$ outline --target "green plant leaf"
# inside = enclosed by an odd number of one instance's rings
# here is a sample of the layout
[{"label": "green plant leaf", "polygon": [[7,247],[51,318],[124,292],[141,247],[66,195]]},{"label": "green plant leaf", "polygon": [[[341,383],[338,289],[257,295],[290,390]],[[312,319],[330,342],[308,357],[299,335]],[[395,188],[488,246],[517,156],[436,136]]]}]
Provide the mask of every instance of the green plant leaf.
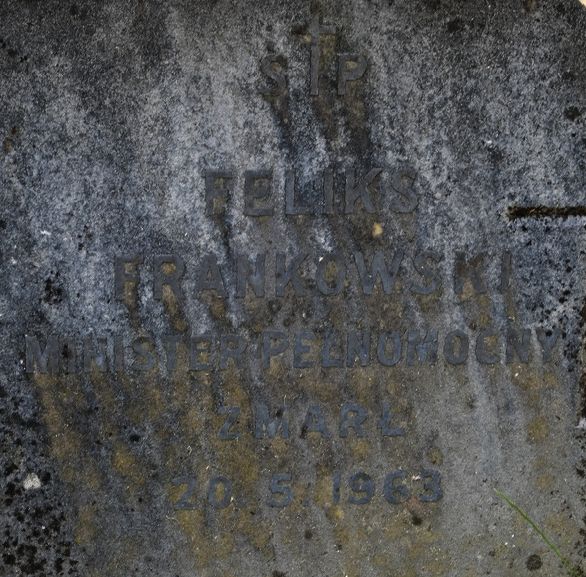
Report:
[{"label": "green plant leaf", "polygon": [[579,567],[572,564],[570,560],[563,555],[560,550],[548,537],[544,532],[528,514],[509,497],[495,487],[494,492],[524,519],[536,532],[547,546],[559,559],[570,577],[579,577],[584,574]]}]

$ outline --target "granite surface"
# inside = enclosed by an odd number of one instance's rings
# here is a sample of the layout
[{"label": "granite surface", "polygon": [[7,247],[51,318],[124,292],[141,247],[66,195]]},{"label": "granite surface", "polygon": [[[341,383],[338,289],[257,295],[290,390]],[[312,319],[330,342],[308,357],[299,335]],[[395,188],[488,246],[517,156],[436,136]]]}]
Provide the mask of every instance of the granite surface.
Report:
[{"label": "granite surface", "polygon": [[0,484],[0,576],[204,577],[387,577],[563,575],[564,567],[531,527],[494,492],[496,488],[516,501],[563,551],[576,576],[586,568],[586,378],[583,367],[586,278],[586,9],[576,0],[389,0],[225,2],[3,0],[0,4]]}]

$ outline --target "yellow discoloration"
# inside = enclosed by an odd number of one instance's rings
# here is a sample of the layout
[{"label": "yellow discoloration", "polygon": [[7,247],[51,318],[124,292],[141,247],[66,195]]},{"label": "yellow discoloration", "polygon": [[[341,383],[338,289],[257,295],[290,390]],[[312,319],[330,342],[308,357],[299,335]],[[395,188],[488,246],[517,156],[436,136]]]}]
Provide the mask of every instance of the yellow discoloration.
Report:
[{"label": "yellow discoloration", "polygon": [[171,321],[173,328],[177,331],[182,333],[187,331],[189,327],[187,323],[182,315],[181,306],[175,294],[169,285],[163,285],[162,292],[162,300]]},{"label": "yellow discoloration", "polygon": [[[238,369],[233,367],[221,375],[222,403],[213,399],[209,385],[200,386],[193,392],[183,391],[187,396],[186,409],[181,419],[185,445],[189,445],[191,452],[180,455],[168,449],[169,459],[168,467],[175,467],[178,459],[193,463],[190,469],[197,478],[197,487],[194,502],[198,508],[194,511],[176,511],[173,516],[192,544],[196,567],[203,571],[216,561],[228,561],[235,550],[235,535],[248,541],[254,549],[269,557],[273,554],[270,543],[271,531],[264,521],[256,511],[259,487],[262,482],[259,449],[248,429],[252,416],[249,394],[242,385]],[[209,517],[205,515],[207,489],[210,479],[217,474],[225,475],[233,481],[233,497],[238,496],[238,501],[221,510],[209,510]],[[219,439],[218,434],[225,418],[216,411],[221,406],[239,406],[242,412],[236,429],[241,435],[240,439],[230,441]],[[264,454],[263,459],[270,458],[286,448],[286,444],[280,440],[267,441],[271,448],[270,455]],[[170,486],[168,490],[172,503],[176,502],[185,486],[179,488]],[[231,526],[233,530],[227,534],[224,530],[213,529],[217,527]],[[201,439],[204,430],[209,432],[206,443]],[[216,519],[210,527],[210,518]]]},{"label": "yellow discoloration", "polygon": [[144,485],[143,469],[135,456],[121,443],[117,442],[114,447],[112,458],[112,466],[126,479],[139,486]]},{"label": "yellow discoloration", "polygon": [[[124,443],[128,428],[146,426],[151,439],[161,450],[161,483],[168,496],[168,510],[163,527],[180,542],[188,544],[184,555],[192,555],[195,570],[211,575],[221,568],[238,565],[243,545],[267,561],[275,559],[275,547],[285,546],[303,556],[303,524],[314,504],[323,508],[340,551],[340,565],[344,575],[361,577],[364,567],[365,544],[373,544],[369,555],[377,572],[404,575],[443,575],[451,570],[450,560],[439,545],[439,537],[433,530],[435,507],[414,502],[395,507],[386,503],[382,494],[382,472],[376,469],[381,449],[392,451],[392,461],[411,468],[411,445],[402,438],[381,438],[378,423],[382,400],[392,397],[396,425],[408,426],[413,418],[413,393],[406,385],[413,370],[396,366],[390,378],[382,380],[375,366],[334,369],[288,370],[278,357],[272,360],[270,369],[261,374],[267,402],[273,412],[279,404],[297,409],[308,401],[322,404],[332,437],[324,440],[319,433],[308,433],[303,440],[297,440],[299,420],[290,418],[291,439],[255,439],[251,433],[252,418],[250,375],[235,367],[213,373],[189,370],[188,348],[182,344],[178,347],[177,367],[169,377],[154,371],[119,378],[115,383],[101,373],[91,375],[91,384],[100,408],[98,429],[111,458],[111,474],[122,480],[130,498],[150,492],[149,470],[137,446]],[[347,439],[338,439],[341,403],[348,399],[367,408],[366,439],[359,438],[351,428]],[[267,508],[271,472],[292,471],[295,498],[285,510]],[[358,506],[349,503],[348,477],[360,467],[376,478],[376,492],[370,505]],[[232,480],[234,500],[223,510],[214,510],[206,503],[209,480],[220,473]],[[404,303],[395,298],[382,306],[370,299],[367,312],[385,328],[402,315]],[[95,528],[104,520],[99,511],[80,511],[76,536],[79,542],[96,540]],[[235,429],[240,435],[238,440],[222,440],[217,435],[226,417],[218,414],[220,406],[237,406],[242,410]],[[196,510],[176,511],[173,507],[187,487],[172,484],[173,477],[193,475],[198,481],[192,502]],[[141,553],[129,540],[128,552],[119,547],[112,552],[114,572],[132,566],[133,556]],[[182,314],[170,290],[164,291],[163,303],[176,331]],[[342,467],[341,504],[333,506],[332,479],[335,467]],[[75,449],[64,450],[59,459],[62,463],[75,451],[82,453],[87,442],[82,433],[74,433]],[[324,455],[314,476],[305,474],[307,454]],[[332,313],[332,323],[342,332],[347,323],[341,300],[339,310]],[[437,467],[444,461],[440,448],[430,447],[425,457]],[[53,426],[64,434],[61,406],[53,408]],[[418,379],[433,380],[436,367],[418,367]],[[82,481],[99,489],[99,475],[93,474]],[[224,304],[212,316],[225,318]],[[424,522],[414,527],[412,516],[417,514]],[[74,405],[83,405],[83,395],[76,397]],[[265,311],[259,306],[259,329]],[[334,269],[326,271],[332,281],[335,275]],[[311,358],[320,358],[316,347]],[[393,544],[392,555],[387,548],[388,542]],[[273,532],[278,519],[279,534]],[[283,391],[282,401],[275,391]]]},{"label": "yellow discoloration", "polygon": [[545,473],[538,476],[536,480],[536,485],[539,490],[545,492],[550,491],[554,487],[555,483],[555,477],[549,473]]},{"label": "yellow discoloration", "polygon": [[527,427],[527,435],[529,442],[536,443],[541,443],[548,437],[549,433],[549,427],[548,423],[544,417],[539,416],[532,419],[529,423]]},{"label": "yellow discoloration", "polygon": [[[174,274],[175,273],[177,269],[175,263],[171,262],[162,262],[160,268],[161,272],[166,276],[170,276]],[[168,285],[163,285],[166,286]]]},{"label": "yellow discoloration", "polygon": [[[38,389],[43,409],[43,418],[49,434],[51,453],[61,467],[61,476],[67,483],[83,483],[86,487],[95,489],[99,482],[99,477],[93,462],[89,461],[82,448],[81,438],[74,429],[74,417],[79,410],[87,409],[87,404],[75,377],[63,377],[59,379],[55,377],[35,373],[33,379]],[[85,464],[81,464],[85,457]]]},{"label": "yellow discoloration", "polygon": [[43,417],[50,434],[51,448],[54,455],[60,462],[65,462],[80,454],[81,450],[81,445],[80,440],[75,434],[68,423],[64,420],[62,411],[56,398],[48,389],[41,390],[41,398],[44,408]]},{"label": "yellow discoloration", "polygon": [[[125,282],[123,290],[123,301],[129,313],[129,319],[134,329],[140,329],[140,320],[138,306],[138,283],[134,282]],[[133,263],[126,263],[125,268],[126,273],[131,274],[136,272],[137,265]]]},{"label": "yellow discoloration", "polygon": [[544,519],[543,526],[546,534],[550,535],[562,551],[570,551],[573,549],[576,529],[576,521],[565,514],[561,513],[555,513]]},{"label": "yellow discoloration", "polygon": [[375,397],[374,393],[378,388],[379,379],[376,374],[374,368],[370,367],[359,368],[348,372],[348,379],[352,387],[353,395],[355,401],[365,407],[372,407]]},{"label": "yellow discoloration", "polygon": [[339,270],[334,261],[329,261],[326,266],[323,276],[324,279],[329,286],[334,287],[337,277]]},{"label": "yellow discoloration", "polygon": [[327,469],[323,467],[320,467],[317,472],[313,498],[317,505],[324,508],[328,508],[332,506],[332,480],[331,475]]},{"label": "yellow discoloration", "polygon": [[364,438],[347,438],[349,450],[353,457],[355,464],[358,465],[363,461],[365,461],[372,452],[372,444],[368,439]]},{"label": "yellow discoloration", "polygon": [[492,302],[488,294],[480,294],[477,299],[478,305],[477,321],[479,326],[483,327],[487,327],[493,325],[492,312]]},{"label": "yellow discoloration", "polygon": [[527,364],[516,364],[511,366],[510,370],[511,376],[511,380],[515,385],[520,387],[527,395],[531,403],[535,404],[539,404],[542,392],[548,389],[557,388],[560,384],[554,372],[539,367],[531,366]]},{"label": "yellow discoloration", "polygon": [[96,509],[94,505],[86,505],[81,506],[78,511],[77,518],[77,523],[74,536],[75,542],[79,545],[85,545],[93,542],[96,536],[96,530],[95,523]]},{"label": "yellow discoloration", "polygon": [[223,321],[226,317],[226,304],[225,299],[217,295],[215,291],[205,291],[201,293],[200,299],[208,306],[212,318],[217,321]]},{"label": "yellow discoloration", "polygon": [[265,378],[276,381],[280,379],[284,379],[287,375],[287,371],[283,362],[279,357],[275,356],[270,359],[270,365],[267,369],[265,373]]},{"label": "yellow discoloration", "polygon": [[380,237],[383,233],[383,227],[381,223],[377,222],[376,221],[373,225],[372,230],[372,238],[376,238]]},{"label": "yellow discoloration", "polygon": [[442,466],[444,458],[442,451],[438,447],[433,447],[428,450],[427,455],[428,458],[431,463],[437,466]]}]

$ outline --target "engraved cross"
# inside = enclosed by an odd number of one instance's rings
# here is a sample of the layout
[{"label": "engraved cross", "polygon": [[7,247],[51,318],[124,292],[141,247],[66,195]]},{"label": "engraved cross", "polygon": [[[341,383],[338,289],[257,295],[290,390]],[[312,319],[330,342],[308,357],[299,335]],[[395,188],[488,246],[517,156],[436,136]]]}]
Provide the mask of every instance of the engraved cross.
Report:
[{"label": "engraved cross", "polygon": [[319,23],[319,15],[314,14],[308,29],[311,39],[311,50],[310,73],[311,82],[310,93],[313,97],[319,95],[319,75],[320,53],[319,42],[321,34],[336,34],[336,27],[332,25],[324,25]]}]

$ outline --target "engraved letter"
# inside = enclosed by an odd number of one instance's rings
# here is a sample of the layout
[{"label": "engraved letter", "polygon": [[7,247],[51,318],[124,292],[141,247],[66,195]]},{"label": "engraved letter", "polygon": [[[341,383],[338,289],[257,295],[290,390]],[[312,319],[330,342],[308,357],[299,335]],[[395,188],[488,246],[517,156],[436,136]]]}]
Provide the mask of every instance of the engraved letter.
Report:
[{"label": "engraved letter", "polygon": [[509,251],[505,251],[502,256],[501,265],[501,273],[500,292],[504,293],[509,288],[512,274],[512,255]]},{"label": "engraved letter", "polygon": [[341,409],[339,431],[339,435],[342,439],[348,437],[348,433],[350,428],[354,429],[357,437],[364,437],[365,433],[362,426],[366,420],[368,415],[367,411],[361,405],[354,403],[345,403]]},{"label": "engraved letter", "polygon": [[46,348],[41,352],[41,347],[36,337],[25,334],[26,358],[26,373],[33,373],[35,372],[42,373],[56,374],[59,367],[59,338],[49,335],[46,340]]},{"label": "engraved letter", "polygon": [[184,273],[185,267],[183,260],[179,257],[174,255],[160,255],[154,257],[154,269],[153,273],[154,279],[154,290],[153,295],[156,300],[161,300],[163,295],[163,285],[168,285],[171,289],[177,301],[183,303],[183,293],[180,284],[180,280]]},{"label": "engraved letter", "polygon": [[[320,292],[325,295],[337,295],[343,290],[346,273],[344,261],[341,255],[337,254],[331,254],[325,256],[318,261],[316,269],[316,283]],[[335,266],[335,277],[332,287],[326,280],[326,276],[329,276],[329,272],[331,272],[327,269],[333,265]]]},{"label": "engraved letter", "polygon": [[272,179],[273,175],[272,170],[261,170],[253,171],[249,170],[244,173],[245,182],[244,185],[244,214],[250,216],[272,216],[274,211],[272,206],[258,206],[256,201],[261,200],[266,201],[270,196]]},{"label": "engraved letter", "polygon": [[521,335],[519,338],[519,333],[514,329],[510,328],[507,332],[506,345],[506,363],[509,364],[513,363],[516,355],[520,363],[529,363],[530,349],[531,333],[529,329],[523,329],[520,331]]},{"label": "engraved letter", "polygon": [[413,258],[414,269],[425,279],[426,283],[421,285],[414,282],[411,283],[411,290],[413,293],[427,295],[431,294],[437,290],[441,285],[441,280],[436,268],[429,262],[438,263],[442,259],[437,253],[430,251],[425,251],[418,254]]},{"label": "engraved letter", "polygon": [[295,205],[295,176],[293,170],[287,170],[285,174],[285,187],[286,199],[285,214],[290,215],[312,214],[312,207],[300,206]]},{"label": "engraved letter", "polygon": [[266,253],[261,253],[257,255],[254,267],[254,272],[252,272],[252,264],[248,258],[243,255],[237,256],[237,279],[236,298],[244,298],[246,295],[246,287],[248,282],[252,288],[256,297],[261,298],[265,296],[265,267]]},{"label": "engraved letter", "polygon": [[330,436],[327,427],[324,415],[319,405],[310,405],[308,408],[301,432],[301,437],[304,438],[308,432],[318,432],[325,438]]},{"label": "engraved letter", "polygon": [[267,437],[273,440],[279,431],[282,438],[289,439],[289,428],[287,419],[284,417],[285,411],[284,407],[279,408],[276,412],[275,418],[271,419],[269,415],[269,410],[267,406],[259,403],[254,406],[254,438],[261,439]]},{"label": "engraved letter", "polygon": [[199,336],[191,337],[190,342],[190,357],[189,364],[190,370],[208,370],[212,367],[210,361],[212,345],[212,338],[208,335],[203,335]]},{"label": "engraved letter", "polygon": [[368,366],[370,359],[370,331],[368,330],[358,332],[350,331],[347,336],[346,367],[355,367],[357,356],[362,367]]},{"label": "engraved letter", "polygon": [[84,339],[83,350],[83,363],[84,371],[89,373],[95,365],[96,370],[102,372],[107,370],[107,357],[106,353],[107,347],[107,340],[104,338],[97,338],[97,348],[94,344],[93,337],[87,337]]},{"label": "engraved letter", "polygon": [[287,88],[286,76],[282,71],[285,67],[286,62],[284,57],[280,55],[268,55],[261,61],[261,71],[273,81],[276,86],[271,89],[266,89],[261,91],[262,95],[273,96],[282,96],[286,94]]},{"label": "engraved letter", "polygon": [[117,257],[115,260],[115,293],[118,300],[125,300],[126,286],[127,283],[132,285],[134,291],[139,280],[138,273],[138,265],[142,263],[142,258],[137,256],[135,257]]},{"label": "engraved letter", "polygon": [[[292,478],[291,473],[277,473],[272,476],[270,484],[270,489],[271,497],[268,502],[269,507],[283,508],[290,504],[293,498],[293,493],[291,487],[282,483],[287,482],[291,482]],[[275,498],[274,495],[281,495],[279,499]]]},{"label": "engraved letter", "polygon": [[239,433],[231,430],[231,429],[237,422],[240,415],[240,407],[225,407],[223,406],[218,408],[218,414],[227,416],[218,434],[218,438],[222,440],[234,440],[239,438]]},{"label": "engraved letter", "polygon": [[[288,347],[288,342],[287,335],[284,331],[270,330],[265,330],[262,334],[262,362],[263,368],[269,368],[270,364],[271,358],[284,352]],[[277,341],[277,343],[273,345],[273,341]]]},{"label": "engraved letter", "polygon": [[417,360],[421,363],[428,361],[431,365],[437,361],[438,338],[438,331],[434,328],[425,333],[423,339],[417,331],[411,330],[408,333],[407,366],[413,366]]},{"label": "engraved letter", "polygon": [[221,335],[220,340],[220,369],[227,369],[229,360],[231,357],[237,367],[242,367],[242,356],[247,346],[244,338],[239,335]]},{"label": "engraved letter", "polygon": [[498,333],[494,330],[489,328],[485,328],[479,332],[476,343],[476,357],[479,363],[486,364],[494,364],[499,362],[499,358],[498,355],[490,351],[487,347],[486,341],[490,338],[497,337]]},{"label": "engraved letter", "polygon": [[338,95],[345,95],[347,82],[357,80],[363,76],[367,67],[367,62],[364,56],[356,54],[340,54],[339,58],[338,75]]},{"label": "engraved letter", "polygon": [[398,249],[395,253],[389,270],[387,267],[382,251],[376,251],[372,260],[372,264],[371,271],[369,271],[361,252],[354,253],[354,258],[361,281],[364,294],[368,295],[372,295],[378,276],[382,283],[383,290],[385,294],[390,294],[393,289],[395,282],[404,254],[402,249]]},{"label": "engraved letter", "polygon": [[174,334],[164,335],[162,338],[162,342],[165,350],[167,362],[167,371],[170,375],[175,369],[177,364],[177,347],[179,343],[183,341],[183,336]]},{"label": "engraved letter", "polygon": [[209,290],[213,290],[217,292],[219,296],[226,297],[226,292],[222,276],[215,255],[208,255],[203,257],[198,272],[197,289],[198,291]]},{"label": "engraved letter", "polygon": [[301,295],[305,294],[305,288],[297,270],[302,263],[307,258],[307,254],[302,253],[294,257],[288,267],[286,264],[286,255],[281,253],[276,253],[276,269],[275,290],[277,298],[285,296],[285,290],[288,284],[291,283],[296,294]]},{"label": "engraved letter", "polygon": [[547,330],[541,327],[536,330],[537,337],[541,345],[543,362],[548,363],[551,359],[551,355],[560,335],[560,330],[556,327]]},{"label": "engraved letter", "polygon": [[[379,335],[377,350],[377,356],[380,363],[385,366],[395,366],[401,359],[402,351],[401,334],[395,330],[391,332],[384,332]],[[392,356],[387,354],[387,342],[390,338],[393,342]]]},{"label": "engraved letter", "polygon": [[469,278],[475,291],[479,294],[486,293],[487,289],[486,285],[482,277],[481,271],[483,263],[486,254],[482,253],[467,261],[463,253],[457,253],[454,268],[454,290],[457,295],[461,295],[464,289],[464,285],[467,278]]},{"label": "engraved letter", "polygon": [[[468,357],[469,347],[469,340],[467,334],[459,330],[455,330],[448,333],[445,338],[444,347],[444,355],[448,363],[451,364],[456,365],[465,363]],[[460,341],[458,345],[456,345],[456,341]]]},{"label": "engraved letter", "polygon": [[148,337],[138,337],[132,341],[131,347],[136,356],[132,365],[135,370],[147,372],[156,366],[156,360],[154,352],[155,347],[153,341]]},{"label": "engraved letter", "polygon": [[315,334],[309,330],[303,330],[296,334],[294,350],[294,357],[293,364],[294,368],[308,368],[313,366],[314,362],[310,359],[305,359],[303,358],[305,354],[310,352],[311,347],[303,342],[306,340],[315,340]]},{"label": "engraved letter", "polygon": [[388,437],[405,436],[405,432],[404,428],[400,427],[394,427],[390,425],[393,421],[393,416],[391,412],[390,404],[387,402],[383,402],[382,407],[382,411],[381,416],[379,422],[379,426],[383,437]]},{"label": "engraved letter", "polygon": [[374,168],[356,182],[355,171],[353,168],[346,169],[345,214],[350,214],[354,213],[356,202],[360,198],[364,208],[369,213],[375,213],[375,208],[368,192],[368,187],[379,174],[382,169],[378,168]]},{"label": "engraved letter", "polygon": [[[394,173],[391,179],[390,189],[399,196],[393,195],[390,201],[390,209],[399,213],[409,213],[414,211],[418,203],[418,198],[414,189],[414,185],[417,174],[411,167],[404,167]],[[385,187],[386,191],[388,195],[388,188]]]},{"label": "engraved letter", "polygon": [[222,170],[206,170],[204,173],[205,184],[206,212],[213,215],[216,211],[215,209],[217,205],[221,205],[222,200],[224,205],[228,197],[232,194],[234,184],[235,176],[233,172]]}]

